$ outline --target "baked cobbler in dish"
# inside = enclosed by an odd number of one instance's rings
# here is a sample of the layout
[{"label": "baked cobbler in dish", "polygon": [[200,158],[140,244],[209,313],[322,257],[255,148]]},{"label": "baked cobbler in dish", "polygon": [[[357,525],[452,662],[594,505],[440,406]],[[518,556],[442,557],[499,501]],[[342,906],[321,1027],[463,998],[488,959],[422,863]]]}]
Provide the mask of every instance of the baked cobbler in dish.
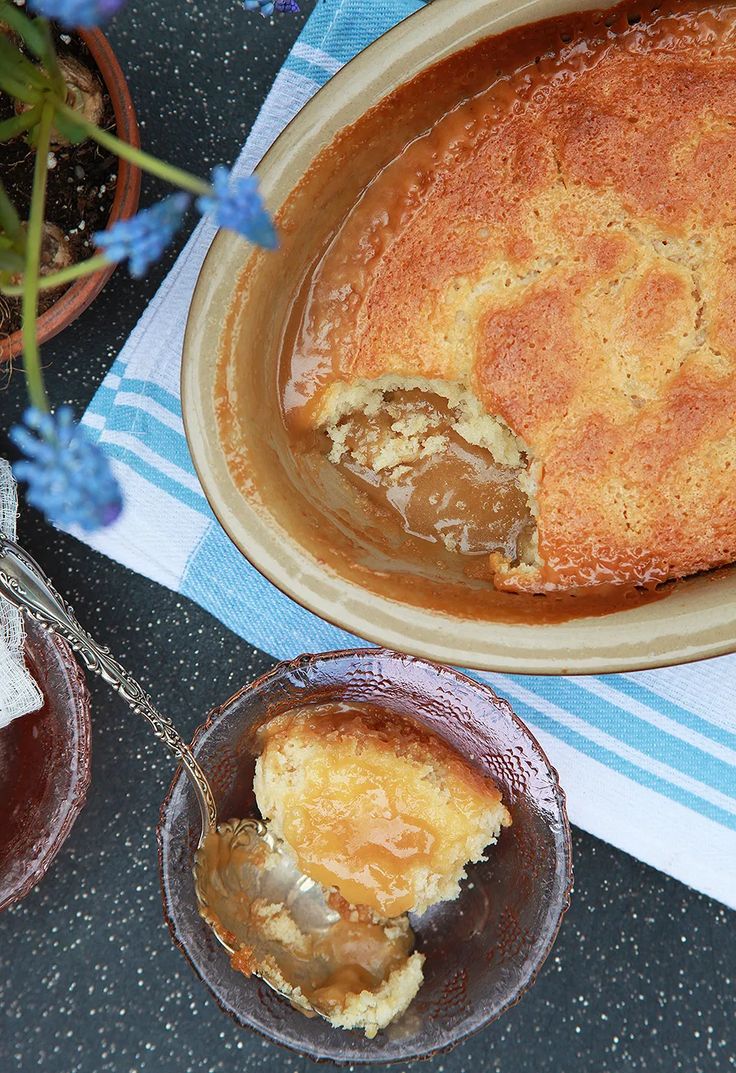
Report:
[{"label": "baked cobbler in dish", "polygon": [[282,405],[295,450],[320,450],[344,487],[375,512],[377,530],[395,529],[465,561],[471,575],[510,592],[545,593],[609,585],[651,585],[733,562],[736,550],[736,7],[676,4],[575,15],[511,31],[497,39],[492,83],[445,114],[376,175],[339,227],[315,268],[283,370]]}]

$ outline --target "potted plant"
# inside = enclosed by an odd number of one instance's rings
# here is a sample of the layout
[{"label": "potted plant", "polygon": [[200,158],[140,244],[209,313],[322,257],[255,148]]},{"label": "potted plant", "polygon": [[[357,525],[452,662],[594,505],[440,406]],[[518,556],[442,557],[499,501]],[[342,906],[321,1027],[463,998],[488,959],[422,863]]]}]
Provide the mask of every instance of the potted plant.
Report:
[{"label": "potted plant", "polygon": [[[104,454],[87,439],[68,407],[52,415],[45,390],[38,345],[86,307],[118,263],[126,260],[133,276],[143,276],[178,231],[193,198],[198,211],[212,214],[215,223],[269,249],[277,246],[276,230],[261,199],[255,177],[234,177],[224,165],[215,167],[210,182],[162,161],[139,147],[133,109],[119,68],[97,26],[122,6],[125,0],[29,0],[30,16],[10,0],[0,0],[0,90],[6,109],[0,116],[0,150],[18,142],[24,159],[31,159],[30,196],[13,197],[0,180],[0,299],[20,307],[20,342],[30,405],[21,423],[10,430],[10,437],[23,456],[13,467],[17,478],[27,484],[27,500],[57,524],[92,529],[111,523],[122,511],[122,498]],[[117,202],[117,187],[106,228],[99,227],[80,246],[93,254],[81,257],[62,242],[66,237],[47,215],[52,176],[61,146],[72,162],[82,146],[103,151],[113,163],[118,185],[124,181],[126,189]],[[178,192],[134,215],[140,172],[148,172],[178,188]],[[264,13],[299,10],[294,0],[245,0],[246,8]],[[115,122],[93,98],[103,82],[109,93]],[[119,115],[111,101],[119,93]]]},{"label": "potted plant", "polygon": [[[57,132],[52,140],[44,225],[47,268],[56,263],[64,267],[88,257],[94,232],[134,214],[138,206],[141,176],[139,168],[114,156],[89,137],[74,145]],[[138,128],[133,103],[122,71],[107,39],[100,30],[90,29],[71,34],[54,33],[54,42],[71,99],[85,97],[99,124],[133,146],[139,146]],[[22,128],[13,136],[13,126],[24,127],[30,108],[0,91],[0,131],[4,122],[9,136],[0,142],[0,175],[5,176],[6,193],[22,217],[28,216],[34,164],[34,149]],[[67,326],[90,304],[116,267],[112,265],[41,295],[36,329],[41,344]],[[0,363],[22,353],[21,299],[4,296],[0,298]],[[16,47],[20,39],[9,34],[7,24],[0,21],[0,31],[5,27],[4,39]]]}]

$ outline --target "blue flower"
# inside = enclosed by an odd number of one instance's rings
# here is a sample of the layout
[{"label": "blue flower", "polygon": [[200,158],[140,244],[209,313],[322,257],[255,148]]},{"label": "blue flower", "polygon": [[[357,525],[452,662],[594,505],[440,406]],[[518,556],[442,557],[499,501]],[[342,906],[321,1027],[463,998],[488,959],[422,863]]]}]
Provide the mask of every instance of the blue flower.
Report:
[{"label": "blue flower", "polygon": [[252,12],[259,12],[262,16],[267,17],[275,13],[299,13],[300,9],[296,0],[243,0],[243,5],[246,10]]},{"label": "blue flower", "polygon": [[220,165],[212,170],[213,194],[198,198],[197,207],[203,213],[212,212],[218,226],[238,232],[252,242],[269,249],[277,248],[278,240],[272,220],[264,205],[258,190],[258,179],[254,176],[239,178],[233,178],[226,168]]},{"label": "blue flower", "polygon": [[130,219],[117,221],[107,231],[94,233],[94,240],[111,261],[118,262],[128,259],[130,274],[135,277],[143,277],[151,265],[159,258],[179,227],[184,213],[189,203],[189,195],[177,192],[152,207],[141,211]]},{"label": "blue flower", "polygon": [[28,7],[36,13],[51,19],[70,29],[95,27],[104,22],[122,8],[128,0],[28,0]]},{"label": "blue flower", "polygon": [[25,458],[14,464],[13,471],[17,479],[27,483],[27,501],[43,513],[49,521],[61,526],[77,525],[88,532],[111,524],[122,512],[122,496],[106,457],[98,447],[89,441],[83,429],[75,423],[71,407],[63,406],[53,415],[34,408],[27,409],[22,424],[14,426],[9,433],[10,438]]}]

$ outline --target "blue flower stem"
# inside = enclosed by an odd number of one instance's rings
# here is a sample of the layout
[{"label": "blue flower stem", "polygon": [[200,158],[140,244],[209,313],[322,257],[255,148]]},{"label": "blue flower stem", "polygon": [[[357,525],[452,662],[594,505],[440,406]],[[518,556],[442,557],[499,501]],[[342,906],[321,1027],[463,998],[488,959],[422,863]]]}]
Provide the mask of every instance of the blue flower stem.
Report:
[{"label": "blue flower stem", "polygon": [[90,137],[119,157],[124,159],[148,173],[156,176],[171,184],[198,196],[206,196],[212,193],[211,185],[198,177],[179,168],[162,161],[118,138],[109,132],[101,129],[81,116],[79,112],[68,105],[56,101],[56,109],[87,133]]},{"label": "blue flower stem", "polygon": [[[112,263],[105,254],[99,254],[80,262],[69,266],[55,273],[40,277],[39,286],[40,291],[51,289],[74,281],[108,266]],[[0,285],[0,293],[7,296],[17,296],[25,293],[23,284],[9,285]]]},{"label": "blue flower stem", "polygon": [[49,405],[43,381],[38,343],[37,322],[37,309],[46,194],[46,184],[51,133],[54,115],[54,104],[50,99],[43,104],[38,131],[38,143],[35,161],[31,201],[26,240],[26,262],[23,285],[22,306],[23,363],[29,398],[32,405],[38,409],[49,412]]}]

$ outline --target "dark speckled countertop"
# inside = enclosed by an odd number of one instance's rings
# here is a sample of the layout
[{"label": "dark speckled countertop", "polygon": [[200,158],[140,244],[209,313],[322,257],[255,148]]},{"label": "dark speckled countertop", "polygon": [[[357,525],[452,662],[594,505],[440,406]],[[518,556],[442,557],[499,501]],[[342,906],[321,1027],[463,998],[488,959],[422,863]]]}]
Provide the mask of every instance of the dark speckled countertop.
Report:
[{"label": "dark speckled countertop", "polygon": [[[50,872],[26,901],[0,916],[0,1073],[229,1073],[264,1070],[305,1071],[313,1065],[238,1029],[218,1008],[172,944],[162,918],[154,831],[160,802],[172,775],[171,763],[147,731],[98,680],[90,682],[93,699],[93,782],[85,809]],[[422,1067],[433,1072],[608,1073],[615,1071],[721,1073],[736,1067],[736,917],[726,909],[586,835],[575,832],[576,891],[559,939],[532,992],[496,1025],[455,1051]],[[233,160],[304,16],[264,19],[246,15],[235,2],[223,5],[193,0],[134,0],[109,29],[138,106],[143,144],[204,174],[216,162]],[[185,733],[191,733],[208,709],[273,662],[229,633],[205,612],[51,530],[29,511],[21,520],[21,537],[71,599],[79,615],[144,682]],[[139,283],[120,270],[76,325],[44,348],[52,400],[83,408],[172,261],[173,255]],[[5,429],[24,405],[22,377],[15,371],[0,391],[0,428]],[[155,182],[145,183],[143,204],[159,195]]]}]

